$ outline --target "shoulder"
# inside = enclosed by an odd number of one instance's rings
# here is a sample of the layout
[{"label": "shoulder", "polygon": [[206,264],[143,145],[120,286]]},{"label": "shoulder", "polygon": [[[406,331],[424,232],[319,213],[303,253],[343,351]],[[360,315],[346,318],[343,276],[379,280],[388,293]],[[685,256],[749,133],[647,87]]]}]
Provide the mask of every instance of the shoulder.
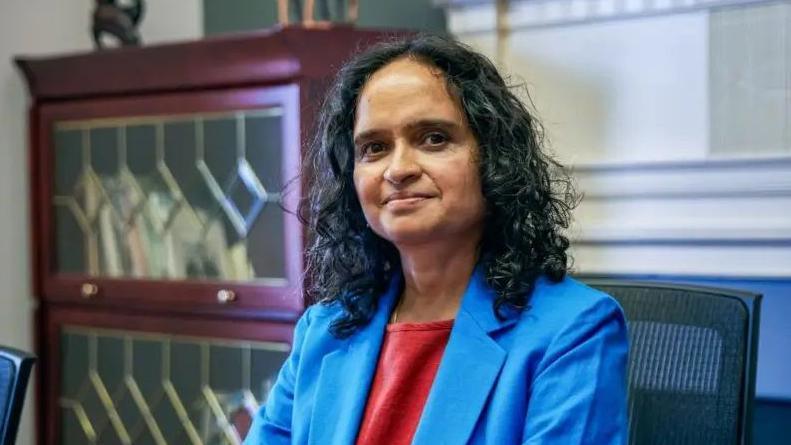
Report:
[{"label": "shoulder", "polygon": [[329,325],[332,321],[343,313],[343,309],[339,300],[325,300],[313,304],[307,308],[303,317],[307,317],[310,324],[316,327],[321,326],[329,327]]},{"label": "shoulder", "polygon": [[521,314],[516,331],[518,336],[529,336],[547,347],[552,343],[580,341],[612,330],[619,331],[625,339],[626,327],[623,312],[618,302],[608,294],[592,288],[568,276],[559,282],[553,282],[545,278],[539,278],[526,308]]},{"label": "shoulder", "polygon": [[605,316],[616,314],[622,315],[622,310],[618,302],[611,295],[590,287],[575,279],[567,277],[556,283],[542,277],[536,283],[534,291],[529,300],[529,306],[524,315],[545,317],[557,322],[571,322],[575,320]]},{"label": "shoulder", "polygon": [[317,345],[330,345],[338,341],[329,330],[332,323],[343,311],[339,302],[335,301],[328,302],[319,302],[312,305],[307,308],[300,318],[295,327],[294,336],[294,347],[300,347],[305,344],[309,347],[314,347]]}]

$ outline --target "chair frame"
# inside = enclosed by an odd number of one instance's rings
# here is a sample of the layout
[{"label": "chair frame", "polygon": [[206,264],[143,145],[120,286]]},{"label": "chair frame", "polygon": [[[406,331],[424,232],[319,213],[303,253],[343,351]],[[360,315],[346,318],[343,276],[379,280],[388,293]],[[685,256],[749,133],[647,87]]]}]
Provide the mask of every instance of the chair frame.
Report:
[{"label": "chair frame", "polygon": [[23,351],[8,347],[0,346],[0,358],[10,360],[15,367],[15,371],[8,402],[7,414],[4,419],[0,418],[0,445],[13,445],[15,441],[28,383],[33,365],[37,359],[34,355]]},{"label": "chair frame", "polygon": [[739,434],[739,444],[746,445],[752,444],[753,409],[755,393],[760,317],[762,294],[733,289],[716,287],[662,282],[592,277],[580,276],[576,277],[591,287],[603,286],[623,288],[636,287],[646,287],[708,294],[723,298],[738,300],[745,308],[748,314],[748,320],[745,357],[747,361],[741,385],[744,399],[741,404],[741,423],[738,428]]}]

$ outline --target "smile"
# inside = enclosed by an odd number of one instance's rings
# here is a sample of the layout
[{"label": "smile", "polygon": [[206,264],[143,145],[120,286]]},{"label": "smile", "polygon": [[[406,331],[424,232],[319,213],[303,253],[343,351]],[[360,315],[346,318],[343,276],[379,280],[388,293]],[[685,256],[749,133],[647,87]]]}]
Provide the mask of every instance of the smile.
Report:
[{"label": "smile", "polygon": [[405,210],[409,210],[418,206],[430,198],[426,196],[411,196],[413,197],[408,197],[392,199],[388,200],[385,205],[388,210],[394,211]]},{"label": "smile", "polygon": [[434,196],[426,193],[412,192],[408,192],[400,191],[389,194],[384,200],[383,204],[388,204],[394,201],[405,201],[416,200],[414,201],[430,198]]}]

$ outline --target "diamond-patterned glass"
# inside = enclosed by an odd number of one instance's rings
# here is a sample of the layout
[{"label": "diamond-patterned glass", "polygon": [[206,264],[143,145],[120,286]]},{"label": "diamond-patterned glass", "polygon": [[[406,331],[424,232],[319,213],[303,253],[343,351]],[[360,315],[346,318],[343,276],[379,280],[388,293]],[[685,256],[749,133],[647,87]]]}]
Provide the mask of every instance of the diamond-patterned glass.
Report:
[{"label": "diamond-patterned glass", "polygon": [[58,272],[96,276],[171,279],[216,279],[226,281],[267,281],[276,285],[286,280],[283,211],[280,205],[281,189],[284,183],[282,156],[282,110],[277,108],[207,114],[137,117],[58,122],[54,128],[55,151],[54,199],[56,266]]},{"label": "diamond-patterned glass", "polygon": [[67,327],[61,333],[61,394],[59,400],[61,416],[61,445],[102,444],[164,444],[214,445],[239,444],[246,433],[254,414],[265,399],[289,350],[288,344],[219,339],[184,337],[170,335],[77,327]]}]

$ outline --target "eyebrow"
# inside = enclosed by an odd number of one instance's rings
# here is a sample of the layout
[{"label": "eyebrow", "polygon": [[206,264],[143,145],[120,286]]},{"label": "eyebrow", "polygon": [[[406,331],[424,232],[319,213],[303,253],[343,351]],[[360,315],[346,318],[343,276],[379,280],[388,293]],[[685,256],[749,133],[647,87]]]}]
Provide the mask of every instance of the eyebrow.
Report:
[{"label": "eyebrow", "polygon": [[[436,127],[447,131],[454,130],[459,128],[459,124],[454,121],[443,119],[420,119],[406,124],[407,131],[413,131],[421,129]],[[364,141],[370,139],[387,132],[384,130],[375,128],[360,132],[359,134],[355,136],[353,141],[355,145],[357,145]]]}]

